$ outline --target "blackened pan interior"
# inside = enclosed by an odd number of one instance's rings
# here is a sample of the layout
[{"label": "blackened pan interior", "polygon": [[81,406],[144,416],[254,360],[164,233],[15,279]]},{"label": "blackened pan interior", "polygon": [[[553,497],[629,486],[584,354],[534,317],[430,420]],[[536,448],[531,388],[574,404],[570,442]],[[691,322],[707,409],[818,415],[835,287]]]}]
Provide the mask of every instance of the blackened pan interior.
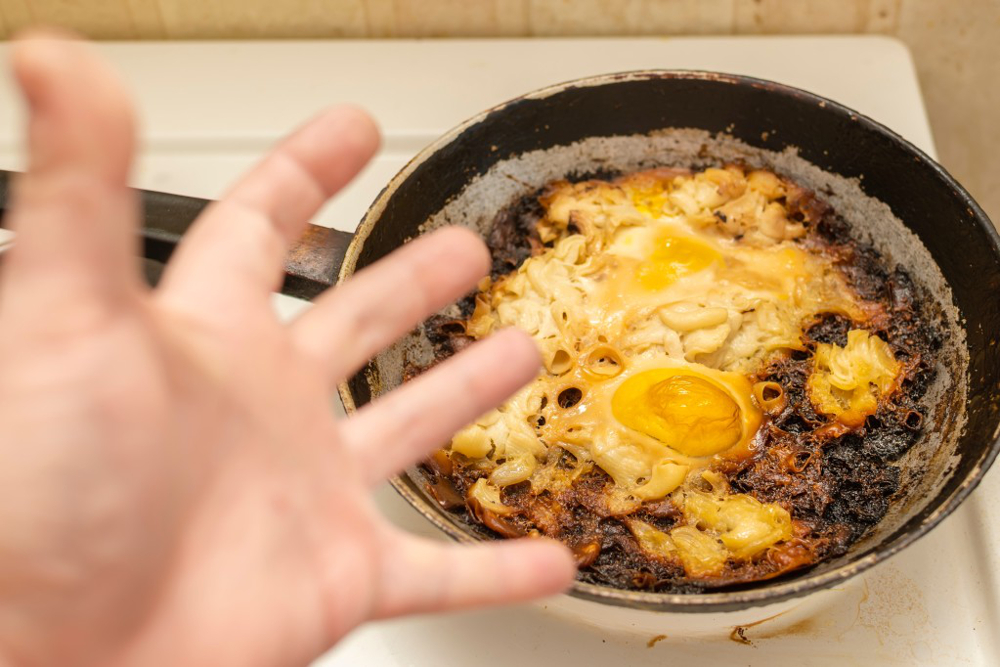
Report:
[{"label": "blackened pan interior", "polygon": [[[979,206],[938,164],[888,129],[835,103],[796,89],[749,78],[697,72],[643,72],[594,78],[533,93],[483,114],[439,140],[407,166],[376,200],[351,248],[341,278],[375,261],[423,231],[423,225],[474,181],[500,162],[529,152],[570,145],[588,138],[654,134],[666,128],[694,128],[729,137],[752,147],[778,153],[793,146],[799,157],[827,172],[858,180],[863,193],[884,203],[920,239],[950,287],[952,301],[964,323],[968,388],[966,404],[948,407],[966,418],[964,431],[948,434],[953,451],[939,482],[923,497],[907,499],[916,509],[895,525],[886,525],[842,558],[798,574],[742,590],[686,596],[621,591],[577,583],[573,594],[613,604],[666,611],[726,611],[775,602],[839,583],[907,546],[947,516],[973,489],[997,454],[1000,418],[1000,238]],[[340,390],[349,410],[392,388],[380,378],[378,364],[370,364]],[[473,539],[460,525],[436,510],[406,474],[394,485],[417,509],[457,539]],[[952,365],[943,371],[958,374],[962,370]]]}]

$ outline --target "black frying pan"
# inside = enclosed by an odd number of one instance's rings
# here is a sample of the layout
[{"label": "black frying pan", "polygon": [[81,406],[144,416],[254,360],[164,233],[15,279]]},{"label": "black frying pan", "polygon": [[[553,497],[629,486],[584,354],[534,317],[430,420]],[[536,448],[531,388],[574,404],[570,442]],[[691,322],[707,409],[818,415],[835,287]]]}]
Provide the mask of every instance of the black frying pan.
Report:
[{"label": "black frying pan", "polygon": [[[891,514],[844,556],[799,573],[741,590],[693,595],[674,595],[620,591],[577,582],[572,594],[615,605],[666,611],[729,611],[781,601],[837,584],[912,544],[954,510],[976,486],[1000,449],[1000,239],[981,208],[941,166],[896,134],[856,112],[806,92],[753,78],[694,72],[642,72],[598,77],[545,89],[494,108],[449,133],[419,154],[378,196],[355,235],[312,226],[289,255],[283,293],[309,299],[329,285],[374,262],[440,222],[457,222],[487,233],[492,213],[555,176],[568,176],[585,162],[591,171],[617,171],[682,161],[678,166],[719,163],[736,156],[769,167],[823,191],[862,236],[872,236],[890,261],[902,262],[928,294],[928,308],[950,311],[952,324],[940,361],[939,376],[944,382],[921,440],[901,463],[907,480]],[[151,275],[166,258],[206,201],[156,193],[145,193],[144,249]],[[340,388],[349,412],[399,383],[400,358],[421,341],[419,331],[411,340],[384,353]],[[426,496],[414,474],[403,474],[392,483],[414,507],[457,540],[479,539]],[[690,143],[702,135],[700,147]]]}]

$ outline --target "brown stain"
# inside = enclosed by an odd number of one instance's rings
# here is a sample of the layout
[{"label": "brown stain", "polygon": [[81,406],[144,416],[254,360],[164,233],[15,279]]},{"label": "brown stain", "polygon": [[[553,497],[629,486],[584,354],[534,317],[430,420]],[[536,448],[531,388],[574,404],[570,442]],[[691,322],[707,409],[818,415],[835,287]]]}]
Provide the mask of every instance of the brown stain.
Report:
[{"label": "brown stain", "polygon": [[788,613],[791,610],[786,610],[773,615],[754,622],[744,624],[738,627],[748,628],[747,629],[755,627],[771,621],[780,617]]},{"label": "brown stain", "polygon": [[757,621],[734,627],[729,636],[730,640],[741,644],[753,646],[752,642],[746,635],[747,630],[776,619],[787,613],[787,610],[762,619]]},{"label": "brown stain", "polygon": [[647,643],[647,648],[654,648],[655,644],[663,640],[667,639],[667,635],[662,634],[652,637]]},{"label": "brown stain", "polygon": [[818,619],[814,617],[807,617],[786,627],[780,628],[766,629],[763,633],[754,635],[753,639],[757,640],[788,637],[793,636],[814,635],[821,629],[821,625]]},{"label": "brown stain", "polygon": [[[730,635],[730,640],[743,644],[752,646],[757,641],[769,639],[810,636],[819,636],[830,629],[821,616],[813,614],[785,626],[775,626],[769,623],[789,612],[786,611],[758,621],[735,627]],[[858,606],[857,616],[860,616],[860,608],[868,598],[867,584],[865,584]],[[748,631],[753,628],[757,628],[751,636]],[[857,617],[849,624],[853,626],[857,621]]]},{"label": "brown stain", "polygon": [[729,636],[729,639],[737,643],[749,646],[753,646],[752,642],[746,635],[746,628],[743,626],[735,626]]},{"label": "brown stain", "polygon": [[930,618],[923,592],[919,585],[895,566],[890,564],[875,575],[866,579],[865,593],[858,607],[858,624],[873,633],[880,646],[909,649],[914,637],[922,637],[930,626]]}]

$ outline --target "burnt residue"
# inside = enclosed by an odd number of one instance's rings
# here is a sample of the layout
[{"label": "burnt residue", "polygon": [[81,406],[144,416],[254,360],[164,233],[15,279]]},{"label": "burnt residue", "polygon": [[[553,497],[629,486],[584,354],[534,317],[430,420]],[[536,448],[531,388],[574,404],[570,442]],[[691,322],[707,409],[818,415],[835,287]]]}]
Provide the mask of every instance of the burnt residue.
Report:
[{"label": "burnt residue", "polygon": [[746,629],[743,625],[734,627],[729,636],[729,639],[734,642],[744,645],[753,646],[752,642],[746,635]]},{"label": "burnt residue", "polygon": [[[681,593],[740,589],[845,553],[851,545],[882,520],[901,487],[901,470],[895,462],[917,442],[924,426],[924,409],[919,402],[934,377],[934,359],[941,345],[942,324],[920,306],[929,301],[903,269],[890,267],[874,248],[852,237],[848,225],[825,203],[808,190],[793,191],[785,203],[791,217],[803,223],[808,231],[802,244],[833,259],[854,292],[864,301],[865,320],[859,323],[841,315],[825,313],[806,325],[802,349],[774,356],[757,375],[757,379],[780,384],[787,401],[764,419],[759,447],[752,456],[723,462],[717,470],[726,476],[734,492],[750,494],[763,502],[777,502],[790,511],[796,528],[793,538],[752,561],[728,562],[723,572],[709,580],[688,578],[680,564],[651,558],[641,550],[622,517],[612,514],[605,500],[611,479],[596,467],[563,491],[533,494],[527,482],[503,489],[503,500],[515,513],[500,518],[471,502],[459,502],[485,471],[458,455],[453,455],[454,468],[446,472],[432,461],[422,465],[426,487],[443,509],[462,516],[482,538],[541,534],[564,541],[572,550],[583,582],[623,589]],[[818,343],[845,345],[851,328],[865,328],[888,342],[902,366],[900,386],[857,430],[839,426],[815,411],[806,387]],[[539,191],[498,215],[488,241],[494,258],[493,279],[513,270],[542,247],[534,228],[544,213],[538,202]],[[425,329],[439,359],[449,356],[471,342],[461,320],[437,317],[426,322]],[[666,531],[684,521],[676,507],[667,499],[646,504],[628,516]],[[578,388],[559,396],[560,404],[571,405],[579,400]],[[472,312],[468,302],[462,312]]]},{"label": "burnt residue", "polygon": [[[545,213],[541,199],[547,189],[543,187],[521,198],[512,205],[500,211],[494,219],[487,240],[493,258],[490,275],[494,281],[515,270],[529,257],[540,252],[545,246],[539,238],[536,227]],[[568,175],[566,180],[570,182],[581,182],[591,180],[612,180],[622,174],[618,171],[598,169],[585,172],[576,172]]]},{"label": "burnt residue", "polygon": [[789,399],[784,410],[766,425],[764,444],[757,456],[730,471],[733,488],[767,502],[779,502],[790,508],[795,519],[810,530],[808,536],[818,560],[839,555],[883,518],[900,487],[901,471],[894,463],[916,443],[922,431],[924,409],[919,403],[934,376],[934,359],[941,346],[940,327],[920,306],[929,301],[902,269],[889,270],[875,249],[852,238],[845,223],[828,210],[811,241],[823,244],[825,252],[834,255],[851,288],[869,302],[872,315],[863,327],[887,341],[903,368],[900,389],[880,405],[876,414],[868,417],[860,429],[848,432],[829,428],[825,417],[816,413],[805,386],[812,368],[812,354],[818,343],[845,345],[848,331],[859,325],[844,316],[829,314],[821,316],[807,328],[804,341],[807,350],[774,359],[761,374],[762,379],[780,383]]},{"label": "burnt residue", "polygon": [[494,281],[516,269],[529,257],[543,247],[536,231],[537,222],[544,216],[544,210],[539,200],[542,191],[540,190],[531,195],[521,198],[516,204],[501,211],[495,218],[487,241],[493,258],[491,269],[491,277]]},{"label": "burnt residue", "polygon": [[[460,351],[472,343],[474,339],[466,334],[464,319],[436,315],[429,318],[424,324],[424,331],[427,339],[434,350],[436,360],[446,358]],[[471,304],[466,303],[472,299],[467,299],[465,305],[459,304],[462,315],[466,317],[472,312]]]}]

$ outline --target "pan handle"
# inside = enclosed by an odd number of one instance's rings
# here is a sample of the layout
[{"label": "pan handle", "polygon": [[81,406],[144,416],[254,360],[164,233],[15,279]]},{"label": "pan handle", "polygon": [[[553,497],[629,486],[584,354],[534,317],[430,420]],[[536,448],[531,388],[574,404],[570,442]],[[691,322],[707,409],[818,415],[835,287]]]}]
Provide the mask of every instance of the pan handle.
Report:
[{"label": "pan handle", "polygon": [[[310,224],[301,237],[292,245],[286,258],[285,275],[281,293],[303,299],[311,299],[335,283],[352,237],[350,233]],[[179,195],[152,191],[139,190],[143,213],[143,226],[140,232],[143,244],[143,269],[150,284],[156,284],[165,264],[187,230],[211,201]],[[0,170],[0,225],[9,200],[9,186],[16,173]]]}]

